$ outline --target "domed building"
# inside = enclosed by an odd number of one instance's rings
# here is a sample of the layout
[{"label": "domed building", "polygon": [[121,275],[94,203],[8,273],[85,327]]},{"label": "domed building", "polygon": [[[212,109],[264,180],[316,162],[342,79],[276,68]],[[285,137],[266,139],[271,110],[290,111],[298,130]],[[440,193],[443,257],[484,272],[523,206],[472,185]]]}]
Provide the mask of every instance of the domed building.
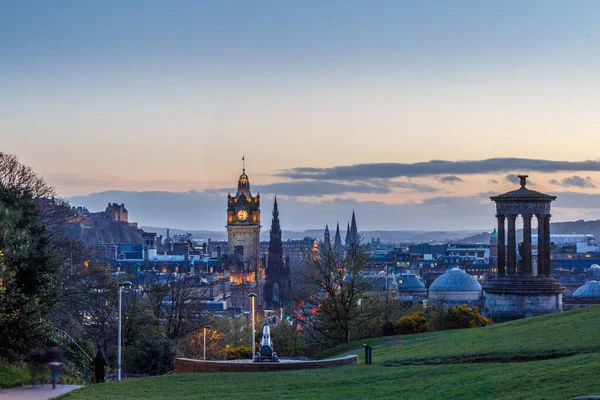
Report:
[{"label": "domed building", "polygon": [[591,280],[600,281],[600,266],[597,264],[593,264],[590,268],[586,270],[585,275],[587,280]]},{"label": "domed building", "polygon": [[584,285],[580,287],[574,292],[570,298],[565,299],[565,309],[581,308],[600,304],[600,282],[595,280],[591,280]]},{"label": "domed building", "polygon": [[461,303],[476,302],[480,301],[482,293],[482,288],[480,284],[476,279],[469,275],[458,267],[455,267],[448,270],[434,281],[429,288],[428,298],[431,300],[439,300],[451,303]]},{"label": "domed building", "polygon": [[573,293],[572,297],[580,299],[596,299],[600,300],[600,284],[597,280],[592,280],[587,283],[579,288]]},{"label": "domed building", "polygon": [[395,278],[394,274],[386,274],[385,271],[381,271],[374,276],[365,276],[366,279],[374,279],[374,282],[369,291],[373,293],[379,293],[379,294],[387,292],[392,298],[396,298],[398,295],[398,285]]},{"label": "domed building", "polygon": [[419,297],[423,298],[427,296],[427,290],[423,282],[414,274],[401,274],[398,279],[398,284],[397,284],[399,293],[402,299],[410,301],[415,299]]}]

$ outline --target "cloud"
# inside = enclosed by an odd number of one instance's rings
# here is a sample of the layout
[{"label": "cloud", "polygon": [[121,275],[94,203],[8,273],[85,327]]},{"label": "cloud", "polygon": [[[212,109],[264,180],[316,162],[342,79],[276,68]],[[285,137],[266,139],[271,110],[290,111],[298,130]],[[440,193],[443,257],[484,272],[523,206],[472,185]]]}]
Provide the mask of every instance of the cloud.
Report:
[{"label": "cloud", "polygon": [[253,190],[258,192],[279,194],[286,196],[310,196],[321,197],[325,195],[339,195],[349,193],[364,193],[383,194],[390,193],[391,189],[387,186],[374,184],[362,183],[343,183],[327,181],[318,181],[304,180],[302,181],[282,182],[263,185],[257,185]]},{"label": "cloud", "polygon": [[568,208],[593,209],[600,209],[600,194],[593,194],[574,192],[561,192],[552,194],[557,196],[557,200],[552,204],[559,207]]},{"label": "cloud", "polygon": [[[439,189],[429,185],[410,182],[402,182],[387,180],[379,180],[375,179],[368,182],[350,182],[344,183],[332,181],[308,180],[301,180],[286,182],[280,182],[253,186],[252,191],[258,193],[271,193],[279,195],[303,197],[307,196],[316,197],[322,197],[326,195],[338,195],[354,193],[386,194],[391,192],[393,188],[405,189],[414,192],[430,193],[439,192]],[[225,193],[231,190],[228,188],[208,190],[206,192]]]},{"label": "cloud", "polygon": [[459,182],[464,182],[464,180],[459,177],[455,175],[450,175],[446,176],[442,176],[439,180],[441,181],[439,182],[453,184]]},{"label": "cloud", "polygon": [[520,182],[520,178],[515,174],[510,174],[505,176],[505,180],[511,183],[515,184],[519,184]]},{"label": "cloud", "polygon": [[588,176],[584,178],[577,175],[565,178],[559,181],[553,178],[549,183],[555,185],[565,187],[591,188],[596,188],[597,186],[595,182],[592,178]]},{"label": "cloud", "polygon": [[[507,174],[504,179],[507,181],[516,185],[520,185],[520,179],[517,174]],[[535,185],[532,181],[528,180],[527,181],[527,185],[530,186],[535,186]]]},{"label": "cloud", "polygon": [[300,179],[339,180],[359,180],[377,178],[389,179],[401,177],[419,177],[441,175],[460,175],[494,173],[508,173],[516,170],[526,172],[532,171],[541,172],[582,171],[600,171],[600,160],[591,160],[575,162],[517,158],[494,158],[484,160],[450,161],[434,160],[409,164],[399,163],[382,163],[360,164],[327,168],[301,167],[279,171],[277,175],[289,178]]}]

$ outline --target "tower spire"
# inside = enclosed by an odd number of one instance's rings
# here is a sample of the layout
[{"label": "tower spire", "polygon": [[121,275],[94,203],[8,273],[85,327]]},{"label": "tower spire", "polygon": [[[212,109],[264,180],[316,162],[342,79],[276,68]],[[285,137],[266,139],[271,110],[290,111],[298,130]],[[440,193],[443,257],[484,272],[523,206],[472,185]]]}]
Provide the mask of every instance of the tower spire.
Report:
[{"label": "tower spire", "polygon": [[330,232],[328,226],[329,225],[326,225],[324,233],[323,244],[325,251],[327,251],[331,250],[331,243]]},{"label": "tower spire", "polygon": [[341,236],[339,227],[339,223],[338,221],[336,228],[334,243],[334,251],[337,253],[341,253],[343,249]]},{"label": "tower spire", "polygon": [[277,199],[276,194],[275,196],[273,210],[273,220],[275,220],[279,221],[278,217],[279,215],[279,213]]}]

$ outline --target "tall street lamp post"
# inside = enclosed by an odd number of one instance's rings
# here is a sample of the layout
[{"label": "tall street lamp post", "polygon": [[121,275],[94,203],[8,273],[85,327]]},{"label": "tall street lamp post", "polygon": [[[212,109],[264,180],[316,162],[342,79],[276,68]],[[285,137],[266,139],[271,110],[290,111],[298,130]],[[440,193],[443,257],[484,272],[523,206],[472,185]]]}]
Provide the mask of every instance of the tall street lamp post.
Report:
[{"label": "tall street lamp post", "polygon": [[204,328],[204,337],[203,354],[203,359],[206,360],[206,331],[211,328],[211,325],[205,325]]},{"label": "tall street lamp post", "polygon": [[122,338],[122,326],[121,322],[122,318],[122,288],[132,288],[132,283],[128,281],[125,281],[119,284],[118,310],[118,349],[117,374],[117,378],[119,382],[121,379],[121,374],[122,358],[121,354]]},{"label": "tall street lamp post", "polygon": [[252,324],[252,360],[256,359],[255,358],[255,299],[257,295],[254,293],[250,293],[249,296],[251,300],[251,304],[252,320],[251,318]]}]

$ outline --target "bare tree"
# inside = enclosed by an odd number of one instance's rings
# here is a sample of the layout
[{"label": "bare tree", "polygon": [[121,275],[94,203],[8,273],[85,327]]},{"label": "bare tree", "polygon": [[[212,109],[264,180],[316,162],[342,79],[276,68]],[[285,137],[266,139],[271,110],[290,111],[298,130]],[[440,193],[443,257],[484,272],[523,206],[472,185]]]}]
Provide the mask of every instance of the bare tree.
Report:
[{"label": "bare tree", "polygon": [[0,152],[0,185],[10,192],[19,195],[27,194],[34,198],[51,198],[56,196],[55,190],[50,186],[28,166],[21,164],[16,156]]},{"label": "bare tree", "polygon": [[374,308],[369,305],[375,298],[366,294],[375,283],[376,279],[363,273],[363,269],[368,257],[360,243],[351,245],[343,254],[326,246],[319,252],[310,251],[306,256],[307,268],[299,272],[304,282],[300,287],[296,287],[294,295],[299,306],[297,318],[308,334],[318,339],[324,338],[337,342],[349,342],[351,329],[377,316],[367,310]]},{"label": "bare tree", "polygon": [[142,285],[146,301],[155,317],[162,321],[163,326],[166,336],[171,339],[178,339],[210,322],[207,314],[202,291],[198,289],[202,282],[191,279],[176,279],[174,274],[147,274],[142,280]]}]

